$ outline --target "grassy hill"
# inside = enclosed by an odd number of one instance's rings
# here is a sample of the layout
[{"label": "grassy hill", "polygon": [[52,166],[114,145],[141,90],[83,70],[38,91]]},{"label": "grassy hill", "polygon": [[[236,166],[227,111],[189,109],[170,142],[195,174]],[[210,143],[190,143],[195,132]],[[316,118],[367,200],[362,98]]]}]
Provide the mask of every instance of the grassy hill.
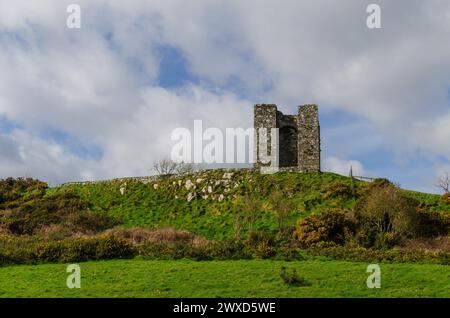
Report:
[{"label": "grassy hill", "polygon": [[[249,169],[227,170],[218,169],[204,171],[192,174],[171,177],[159,180],[154,178],[142,179],[125,179],[64,185],[47,190],[49,195],[74,190],[89,202],[91,210],[119,217],[126,227],[140,226],[153,228],[170,227],[187,230],[211,239],[221,239],[233,236],[234,215],[239,208],[240,199],[247,195],[261,203],[261,210],[255,225],[256,229],[276,231],[276,217],[270,210],[267,199],[274,191],[281,191],[295,207],[295,211],[286,222],[293,226],[297,220],[313,213],[320,213],[330,208],[350,208],[356,203],[352,191],[352,182],[351,178],[332,173],[306,173],[284,172],[273,174],[263,174]],[[441,202],[439,195],[422,193],[404,190],[407,195],[415,198],[430,210],[437,211],[449,211],[450,207]],[[361,190],[366,186],[366,182],[354,180],[353,185],[356,192]]]},{"label": "grassy hill", "polygon": [[[448,232],[424,236],[414,236],[409,245],[386,247],[367,246],[357,235],[366,234],[364,223],[354,223],[345,216],[353,214],[340,210],[322,214],[332,208],[353,208],[371,193],[393,188],[385,179],[369,183],[330,173],[303,173],[285,172],[267,175],[251,170],[210,170],[168,177],[131,178],[96,182],[74,183],[51,188],[38,180],[8,179],[0,181],[0,280],[4,282],[0,288],[0,297],[300,297],[449,297],[448,284],[450,258]],[[419,201],[419,207],[413,202],[414,211],[450,212],[449,198],[395,188],[395,192],[382,192],[381,207],[387,201],[384,193],[390,194],[401,203],[410,202],[404,195]],[[285,222],[290,226],[312,214],[322,215],[305,219],[296,229],[302,236],[276,239],[278,227],[274,194],[277,199],[294,211]],[[255,229],[264,230],[233,240],[223,240],[235,236],[234,223],[249,198],[256,213]],[[76,291],[66,288],[66,263],[79,263],[82,269],[82,288]],[[368,274],[365,267],[373,263],[382,264],[383,288],[378,290],[368,289],[365,284]],[[295,269],[307,283],[301,286],[288,285],[281,274],[281,267]],[[421,226],[426,229],[442,226],[447,213],[424,213],[438,216]],[[339,232],[359,226],[344,242],[338,242]],[[305,243],[318,235],[322,239],[312,246]],[[141,227],[130,230],[121,227]]]}]

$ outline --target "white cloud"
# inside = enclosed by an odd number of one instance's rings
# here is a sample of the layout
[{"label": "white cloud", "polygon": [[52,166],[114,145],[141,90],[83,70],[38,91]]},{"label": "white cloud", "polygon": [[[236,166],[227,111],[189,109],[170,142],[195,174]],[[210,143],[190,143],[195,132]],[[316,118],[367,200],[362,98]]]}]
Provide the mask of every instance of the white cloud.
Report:
[{"label": "white cloud", "polygon": [[322,170],[337,173],[343,175],[348,176],[351,168],[354,176],[365,176],[365,172],[362,163],[356,160],[347,160],[336,157],[331,156],[324,159],[324,166]]},{"label": "white cloud", "polygon": [[[241,100],[231,93],[212,93],[198,86],[190,85],[178,91],[170,91],[166,89],[155,87],[148,87],[142,91],[143,102],[129,120],[118,123],[102,140],[105,154],[100,166],[105,167],[109,171],[101,171],[99,176],[130,175],[141,175],[147,173],[153,160],[170,156],[171,147],[174,143],[170,141],[171,131],[176,128],[183,127],[193,130],[193,123],[195,119],[202,119],[204,128],[217,127],[225,131],[225,127],[251,127],[251,105],[249,101]],[[220,122],[216,120],[220,117]]]},{"label": "white cloud", "polygon": [[[190,127],[194,119],[203,119],[206,124],[213,126],[247,127],[252,124],[250,115],[251,103],[237,98],[234,94],[216,89],[212,92],[197,85],[188,85],[178,90],[169,90],[156,86],[155,80],[158,72],[157,61],[158,57],[154,50],[158,41],[157,26],[150,12],[140,12],[137,6],[124,7],[119,3],[104,6],[90,2],[82,2],[83,28],[74,32],[65,28],[65,6],[58,3],[55,9],[46,10],[51,1],[35,7],[34,3],[27,6],[21,2],[0,12],[0,90],[0,115],[22,127],[7,135],[3,135],[1,160],[9,160],[0,172],[0,176],[30,175],[54,182],[65,180],[96,179],[147,174],[152,161],[170,153],[170,133],[172,128],[180,126]],[[102,148],[103,156],[99,161],[80,158],[55,142],[38,137],[42,131],[52,129],[70,134],[84,143],[95,145]],[[143,73],[147,84],[143,86],[140,77]],[[143,66],[142,74],[136,74],[136,68]],[[103,36],[110,31],[111,37]]]},{"label": "white cloud", "polygon": [[[360,144],[351,146],[362,150],[367,140],[377,145],[381,142],[406,160],[418,150],[430,157],[443,156],[449,161],[450,117],[448,96],[450,67],[450,3],[440,0],[397,2],[380,0],[383,28],[371,31],[365,27],[367,1],[279,1],[261,0],[231,1],[143,1],[78,1],[82,9],[82,27],[79,31],[66,29],[66,7],[71,1],[44,0],[40,1],[0,1],[0,115],[20,125],[20,138],[15,135],[4,135],[0,142],[1,149],[0,160],[8,160],[8,168],[1,169],[1,176],[26,173],[52,180],[107,177],[145,173],[150,161],[169,152],[168,143],[171,127],[192,125],[192,119],[202,119],[212,126],[246,127],[251,124],[252,104],[262,102],[275,102],[286,112],[293,112],[297,104],[315,102],[325,111],[336,109],[359,115],[376,128],[367,132],[357,123],[351,126]],[[186,68],[201,79],[199,84],[189,84],[182,88],[170,90],[158,87],[159,59],[158,49],[162,46],[171,46],[180,50],[187,62]],[[37,137],[41,131],[49,128],[64,131],[83,142],[101,147],[104,155],[100,160],[82,159],[54,142]],[[332,170],[347,175],[350,161],[343,160],[338,153],[323,162]],[[361,162],[354,161],[354,170],[363,169]],[[27,159],[20,157],[19,148],[27,153]]]},{"label": "white cloud", "polygon": [[2,154],[0,157],[0,177],[32,177],[37,178],[54,183],[65,182],[63,181],[78,179],[89,176],[89,171],[94,169],[95,162],[82,159],[74,155],[69,153],[57,143],[42,139],[32,135],[20,129],[16,129],[8,134],[0,134],[0,146],[2,150]]},{"label": "white cloud", "polygon": [[[405,2],[379,1],[382,9],[383,29],[370,31],[365,24],[367,15],[365,10],[370,1],[348,1],[344,3],[333,1],[251,1],[220,1],[208,6],[203,3],[188,7],[176,1],[158,8],[162,16],[164,38],[186,52],[193,71],[220,84],[228,78],[238,77],[247,87],[258,90],[254,95],[257,101],[274,101],[295,110],[293,106],[305,102],[318,102],[323,109],[334,108],[358,114],[376,124],[386,137],[386,143],[394,151],[405,151],[418,148],[429,150],[429,145],[438,143],[439,147],[434,147],[433,154],[444,154],[449,158],[447,143],[439,141],[430,136],[424,140],[420,138],[411,138],[416,129],[415,125],[425,121],[430,127],[439,124],[441,116],[450,114],[448,97],[450,62],[450,28],[447,21],[450,13],[450,3],[439,1],[411,1]],[[186,20],[177,19],[174,12],[185,10]],[[446,130],[439,130],[440,139],[449,139],[450,135]],[[273,86],[270,91],[263,91],[269,81],[257,80],[263,78],[269,79]]]}]

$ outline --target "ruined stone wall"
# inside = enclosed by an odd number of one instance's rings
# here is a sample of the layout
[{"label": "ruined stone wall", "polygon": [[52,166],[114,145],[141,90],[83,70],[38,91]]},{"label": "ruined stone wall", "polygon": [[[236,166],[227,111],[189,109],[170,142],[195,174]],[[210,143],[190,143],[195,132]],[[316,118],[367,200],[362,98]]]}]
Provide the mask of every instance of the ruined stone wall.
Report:
[{"label": "ruined stone wall", "polygon": [[298,128],[299,132],[298,139],[298,154],[299,170],[303,172],[311,172],[320,171],[320,129],[318,117],[318,105],[304,105],[299,107],[298,122]]},{"label": "ruined stone wall", "polygon": [[[269,164],[262,163],[259,154],[260,153],[272,154],[274,152],[278,152],[278,149],[271,149],[271,137],[270,130],[277,127],[277,119],[278,115],[277,106],[273,104],[257,104],[254,108],[254,126],[255,130],[254,139],[254,155],[255,167],[268,166]],[[267,142],[267,148],[265,147],[259,150],[259,143],[260,135],[257,133],[259,128],[266,128],[268,137]]]},{"label": "ruined stone wall", "polygon": [[[298,115],[285,115],[281,112],[277,110],[277,106],[273,104],[256,104],[254,110],[254,128],[256,129],[254,137],[254,153],[255,169],[267,165],[260,162],[260,151],[271,154],[270,128],[279,128],[279,136],[278,149],[272,149],[278,155],[278,166],[281,168],[289,168],[304,172],[320,171],[320,129],[318,117],[318,109],[317,105],[307,105],[299,106],[299,110]],[[269,136],[267,146],[269,153],[266,148],[260,149],[259,140],[260,138],[258,128],[267,128]]]}]

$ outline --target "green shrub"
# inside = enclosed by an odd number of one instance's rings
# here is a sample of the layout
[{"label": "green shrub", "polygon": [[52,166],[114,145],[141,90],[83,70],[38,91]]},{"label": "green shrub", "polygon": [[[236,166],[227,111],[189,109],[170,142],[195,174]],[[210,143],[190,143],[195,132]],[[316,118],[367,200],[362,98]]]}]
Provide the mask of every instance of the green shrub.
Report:
[{"label": "green shrub", "polygon": [[268,259],[274,257],[276,254],[276,249],[268,244],[263,242],[262,242],[256,246],[253,250],[256,257],[262,259]]},{"label": "green shrub", "polygon": [[50,262],[76,262],[94,260],[124,258],[129,258],[134,256],[136,252],[132,245],[128,241],[108,236],[101,236],[89,238],[73,238],[57,241],[42,241],[32,237],[2,236],[0,239],[0,260],[1,264],[12,264]]},{"label": "green shrub", "polygon": [[268,199],[270,204],[271,210],[275,215],[277,220],[277,224],[278,232],[281,236],[286,230],[286,221],[289,216],[292,215],[295,210],[295,206],[286,196],[286,194],[278,190],[272,192]]},{"label": "green shrub", "polygon": [[46,183],[28,178],[27,179],[21,178],[16,179],[12,178],[9,178],[0,180],[0,209],[8,208],[16,206],[20,203],[19,201],[23,199],[29,199],[36,196],[39,197],[43,195],[48,186]]},{"label": "green shrub", "polygon": [[341,245],[349,243],[358,244],[364,247],[387,248],[394,247],[406,239],[424,237],[444,236],[449,233],[450,225],[450,213],[429,212],[424,210],[420,210],[418,201],[406,196],[397,188],[385,180],[380,180],[371,186],[366,186],[366,191],[357,202],[354,213],[348,210],[333,209],[318,215],[314,215],[298,221],[294,236],[304,247],[320,242],[333,242]]},{"label": "green shrub", "polygon": [[70,192],[66,192],[50,196],[35,197],[29,200],[21,202],[17,207],[5,210],[0,213],[0,220],[12,233],[21,235],[24,234],[30,234],[44,226],[61,223],[71,214],[87,210],[88,204],[80,198],[77,194]]},{"label": "green shrub", "polygon": [[364,186],[360,188],[360,195],[364,196],[368,193],[369,193],[375,189],[396,187],[391,181],[385,178],[377,178],[372,181],[373,182],[368,182],[364,184]]},{"label": "green shrub", "polygon": [[280,268],[280,276],[282,280],[286,285],[295,286],[309,286],[310,284],[307,280],[303,278],[298,275],[296,269],[292,269],[291,271],[287,270],[284,266]]},{"label": "green shrub", "polygon": [[441,196],[441,202],[447,205],[450,205],[450,193],[447,192],[445,193]]},{"label": "green shrub", "polygon": [[73,233],[69,227],[58,224],[50,224],[52,225],[45,226],[35,231],[34,237],[35,236],[41,238],[46,241],[54,241],[63,240],[73,236]]},{"label": "green shrub", "polygon": [[13,234],[22,235],[30,235],[42,232],[54,225],[60,225],[74,233],[93,234],[104,230],[120,223],[117,219],[105,215],[94,213],[90,211],[88,202],[80,197],[80,195],[73,190],[61,191],[51,195],[46,195],[45,192],[47,185],[38,181],[29,179],[7,179],[0,181],[0,226]]},{"label": "green shrub", "polygon": [[419,211],[419,223],[418,232],[419,236],[425,237],[429,237],[444,236],[449,234],[450,228],[450,212],[439,212]]},{"label": "green shrub", "polygon": [[418,211],[419,205],[417,201],[402,194],[397,187],[380,181],[379,184],[370,187],[370,191],[368,191],[359,199],[355,208],[355,214],[360,224],[359,235],[360,243],[368,247],[374,246],[379,248],[386,247],[391,247],[399,242],[403,238],[417,237],[420,225],[420,217]]},{"label": "green shrub", "polygon": [[69,214],[63,222],[64,225],[71,230],[72,233],[98,233],[106,230],[120,224],[121,223],[119,219],[103,214],[95,213],[91,211],[86,210],[73,213]]},{"label": "green shrub", "polygon": [[271,233],[264,231],[252,231],[248,233],[247,241],[246,239],[245,243],[248,248],[252,250],[257,258],[265,259],[272,258],[276,253],[275,245],[276,247],[275,237]]},{"label": "green shrub", "polygon": [[302,261],[306,259],[306,257],[302,254],[302,250],[299,248],[290,246],[282,245],[276,249],[274,259],[286,261]]},{"label": "green shrub", "polygon": [[245,244],[240,241],[232,240],[225,240],[216,242],[211,251],[214,259],[219,259],[223,260],[234,259],[252,259],[252,254],[249,248]]},{"label": "green shrub", "polygon": [[161,243],[200,243],[198,244],[208,241],[203,238],[189,231],[183,230],[179,230],[172,228],[150,229],[141,228],[137,227],[131,228],[127,228],[115,227],[105,232],[115,237],[126,239],[135,244],[139,244],[143,243],[147,241],[151,241]]},{"label": "green shrub", "polygon": [[379,262],[383,261],[390,262],[412,262],[433,263],[446,265],[450,265],[450,252],[433,252],[415,249],[393,249],[385,250],[361,247],[362,246],[342,246],[327,242],[320,242],[309,247],[306,253],[310,256],[324,256],[332,259],[339,260],[370,262]]},{"label": "green shrub", "polygon": [[250,231],[247,236],[247,238],[245,242],[246,245],[252,248],[256,248],[259,244],[263,243],[271,246],[275,246],[275,236],[270,233],[266,231],[258,231],[254,230],[256,231]]},{"label": "green shrub", "polygon": [[336,181],[331,183],[330,183],[326,190],[326,191],[323,196],[323,199],[327,200],[333,198],[339,197],[345,199],[351,198],[352,196],[352,189],[346,184],[342,182]]},{"label": "green shrub", "polygon": [[294,233],[294,237],[299,240],[303,246],[308,246],[314,243],[321,242],[334,242],[342,245],[347,239],[349,237],[355,233],[356,226],[356,222],[352,217],[349,211],[338,209],[331,209],[319,215],[314,215],[298,221],[296,229]]},{"label": "green shrub", "polygon": [[253,231],[255,224],[261,213],[262,206],[260,201],[256,200],[256,198],[248,194],[237,198],[234,206],[235,214],[233,225],[234,231],[234,235],[235,239],[241,239],[241,234],[245,228],[250,232]]}]

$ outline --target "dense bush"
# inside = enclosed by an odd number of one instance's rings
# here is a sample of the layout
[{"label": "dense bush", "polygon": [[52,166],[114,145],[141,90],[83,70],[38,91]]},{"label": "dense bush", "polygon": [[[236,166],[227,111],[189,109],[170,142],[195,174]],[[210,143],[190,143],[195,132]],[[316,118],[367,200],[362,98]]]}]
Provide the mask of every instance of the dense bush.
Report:
[{"label": "dense bush", "polygon": [[447,192],[445,193],[441,196],[441,201],[445,204],[450,205],[450,193]]},{"label": "dense bush", "polygon": [[71,238],[58,241],[42,241],[36,238],[30,237],[6,236],[4,235],[0,237],[0,264],[38,263],[41,262],[75,262],[93,260],[125,258],[133,257],[136,253],[135,249],[128,241],[108,236],[103,236],[84,238]]},{"label": "dense bush", "polygon": [[276,253],[275,245],[276,247],[275,237],[271,233],[264,231],[250,231],[247,238],[245,242],[246,246],[254,252],[257,258],[265,259],[273,257]]},{"label": "dense bush", "polygon": [[19,200],[24,199],[28,199],[37,196],[42,196],[45,192],[48,186],[46,183],[37,180],[20,178],[16,179],[12,178],[8,178],[0,180],[0,209],[3,209],[12,207],[17,206]]},{"label": "dense bush", "polygon": [[80,199],[76,194],[68,192],[50,196],[43,196],[30,198],[29,200],[23,199],[17,203],[9,204],[7,209],[0,211],[0,220],[13,234],[32,234],[33,231],[47,225],[60,223],[70,214],[87,209],[87,204]]},{"label": "dense bush", "polygon": [[121,223],[119,219],[103,214],[95,213],[91,211],[87,210],[83,210],[78,212],[69,214],[62,222],[65,227],[69,228],[72,233],[80,233],[93,234],[101,232],[120,224]]},{"label": "dense bush", "polygon": [[385,179],[379,179],[370,185],[366,185],[364,190],[361,194],[353,211],[347,210],[333,209],[318,215],[314,215],[298,221],[294,236],[305,248],[317,242],[331,242],[342,245],[347,244],[360,245],[364,247],[390,248],[399,244],[406,239],[425,238],[448,235],[450,228],[450,213],[430,212],[420,208],[419,204],[416,200],[406,196],[395,186]]},{"label": "dense bush", "polygon": [[139,228],[135,227],[136,228],[114,228],[105,232],[113,236],[129,240],[134,244],[139,244],[148,241],[159,243],[188,243],[199,244],[206,240],[200,237],[189,231],[183,230],[179,230],[172,228],[150,229]]},{"label": "dense bush", "polygon": [[285,245],[281,245],[276,248],[276,252],[272,259],[287,261],[302,261],[306,259],[302,250],[298,247]]},{"label": "dense bush", "polygon": [[411,239],[403,241],[399,246],[399,248],[406,249],[430,251],[435,251],[450,252],[450,236],[439,236],[437,237],[425,238]]},{"label": "dense bush", "polygon": [[382,261],[393,262],[415,262],[432,263],[450,265],[450,252],[437,251],[433,252],[415,249],[393,249],[385,250],[361,247],[362,246],[343,246],[328,242],[321,242],[311,246],[307,251],[308,256],[324,256],[332,259],[343,260],[369,262],[378,262]]},{"label": "dense bush", "polygon": [[356,222],[349,211],[338,209],[331,209],[319,215],[313,215],[304,219],[299,220],[297,223],[297,227],[294,233],[295,238],[299,240],[303,246],[308,246],[314,243],[321,242],[334,242],[342,245],[346,240],[348,238],[354,234],[356,229]]},{"label": "dense bush", "polygon": [[373,246],[378,247],[390,247],[396,244],[402,239],[417,236],[420,226],[419,205],[417,201],[402,194],[397,187],[380,181],[380,183],[370,187],[370,191],[366,191],[364,195],[359,199],[355,208],[355,214],[359,222],[360,227],[358,235],[358,239],[364,246],[369,247]]},{"label": "dense bush", "polygon": [[385,178],[377,178],[372,181],[373,182],[368,182],[364,184],[364,186],[359,189],[360,196],[361,195],[365,195],[369,193],[375,189],[384,188],[389,188],[396,187],[391,181]]},{"label": "dense bush", "polygon": [[224,260],[229,259],[252,259],[252,253],[246,245],[240,241],[232,240],[225,240],[223,241],[216,241],[213,249],[212,254],[215,259],[220,259]]},{"label": "dense bush", "polygon": [[342,182],[337,181],[330,183],[326,190],[326,191],[322,197],[326,200],[333,198],[340,197],[344,199],[347,199],[352,197],[353,193],[352,194],[352,189],[346,184]]},{"label": "dense bush", "polygon": [[51,232],[55,233],[56,225],[61,225],[65,230],[60,232],[60,237],[66,237],[68,233],[61,233],[69,231],[75,233],[92,234],[97,233],[118,224],[119,221],[106,215],[96,214],[90,211],[88,202],[84,200],[73,190],[58,192],[50,195],[46,194],[47,184],[31,179],[11,179],[0,180],[0,227],[8,231],[13,234],[22,235],[32,235],[40,232],[44,232],[50,228]]},{"label": "dense bush", "polygon": [[225,260],[261,258],[271,258],[287,260],[296,260],[303,259],[299,249],[294,246],[281,245],[276,242],[273,235],[263,232],[254,232],[246,241],[236,240],[208,241],[189,232],[172,229],[149,230],[145,229],[113,229],[96,236],[65,237],[64,227],[53,225],[45,228],[46,236],[42,232],[38,235],[24,235],[0,234],[0,264],[14,264],[27,263],[84,261],[139,256],[150,259],[164,259]]},{"label": "dense bush", "polygon": [[210,241],[195,239],[189,242],[187,241],[162,241],[148,240],[143,243],[138,245],[139,255],[146,258],[155,259],[180,259],[184,258],[198,260],[209,260],[216,259],[220,260],[245,259],[259,258],[260,259],[268,259],[299,260],[303,258],[298,247],[281,244],[275,240],[273,235],[262,231],[252,231],[246,240],[236,240]]},{"label": "dense bush", "polygon": [[202,260],[209,260],[213,258],[210,252],[210,246],[196,246],[188,244],[179,243],[165,243],[149,241],[139,246],[138,250],[140,256],[149,259],[166,259],[173,260],[187,258],[187,259]]},{"label": "dense bush", "polygon": [[143,244],[138,247],[139,255],[151,259],[182,259],[184,258],[198,260],[208,260],[217,259],[221,260],[240,259],[248,259],[252,258],[252,252],[241,242],[233,240],[227,240],[225,241],[209,242],[201,245],[187,244],[179,242],[175,243],[166,243],[150,241]]},{"label": "dense bush", "polygon": [[438,213],[440,212],[419,211],[419,218],[418,235],[422,237],[429,237],[444,236],[450,233],[450,212],[444,212]]},{"label": "dense bush", "polygon": [[71,229],[66,226],[59,224],[49,224],[51,225],[44,226],[34,231],[34,236],[35,236],[42,239],[46,241],[54,241],[61,240],[75,236],[81,236],[78,234],[74,235],[74,234]]}]

